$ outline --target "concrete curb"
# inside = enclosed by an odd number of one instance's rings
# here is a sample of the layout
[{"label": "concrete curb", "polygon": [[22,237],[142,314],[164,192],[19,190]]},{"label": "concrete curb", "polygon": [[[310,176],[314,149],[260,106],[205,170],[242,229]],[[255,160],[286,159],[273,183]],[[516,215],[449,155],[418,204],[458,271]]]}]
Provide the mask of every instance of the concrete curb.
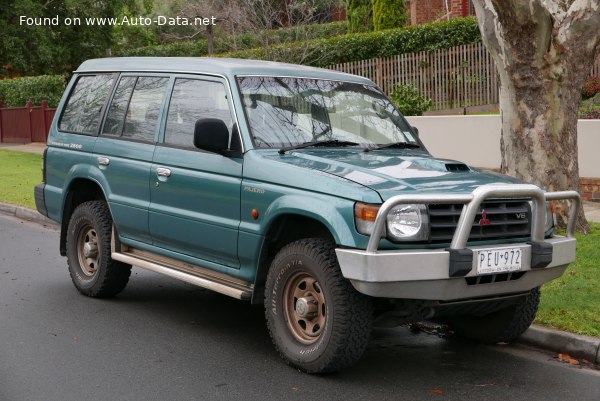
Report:
[{"label": "concrete curb", "polygon": [[586,359],[588,361],[596,364],[600,364],[600,338],[579,335],[558,330],[532,325],[517,341],[517,342],[534,346],[559,353],[564,353],[573,357]]},{"label": "concrete curb", "polygon": [[56,227],[56,229],[59,225],[55,222],[42,215],[35,210],[30,209],[20,206],[0,202],[0,213],[7,215],[16,217],[20,219],[29,221],[48,226]]}]

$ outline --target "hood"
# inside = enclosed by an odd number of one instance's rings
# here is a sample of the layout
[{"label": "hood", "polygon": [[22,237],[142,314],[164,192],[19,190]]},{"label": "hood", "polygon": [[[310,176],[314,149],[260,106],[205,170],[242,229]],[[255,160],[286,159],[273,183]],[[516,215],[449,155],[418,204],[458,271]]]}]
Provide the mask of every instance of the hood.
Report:
[{"label": "hood", "polygon": [[282,162],[301,167],[313,169],[344,178],[370,188],[378,192],[384,201],[400,192],[445,193],[462,193],[471,192],[477,187],[485,184],[500,183],[521,183],[513,178],[489,172],[485,172],[469,167],[463,163],[454,160],[435,158],[425,152],[416,151],[383,150],[367,152],[359,152],[352,150],[306,150],[291,152],[281,156],[272,156]]}]

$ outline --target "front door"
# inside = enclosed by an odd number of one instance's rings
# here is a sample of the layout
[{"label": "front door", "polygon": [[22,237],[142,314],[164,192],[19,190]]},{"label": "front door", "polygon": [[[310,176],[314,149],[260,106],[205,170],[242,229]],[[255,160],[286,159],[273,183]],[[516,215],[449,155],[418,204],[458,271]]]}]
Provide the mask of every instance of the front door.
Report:
[{"label": "front door", "polygon": [[203,118],[219,118],[225,122],[232,133],[233,123],[231,109],[224,82],[216,78],[177,77],[174,83],[166,117],[163,137],[155,151],[150,176],[151,202],[149,212],[149,227],[154,245],[190,257],[228,267],[239,268],[237,249],[238,230],[240,222],[240,194],[242,170],[242,159],[225,157],[221,155],[196,149],[193,144],[194,127],[197,120]]}]

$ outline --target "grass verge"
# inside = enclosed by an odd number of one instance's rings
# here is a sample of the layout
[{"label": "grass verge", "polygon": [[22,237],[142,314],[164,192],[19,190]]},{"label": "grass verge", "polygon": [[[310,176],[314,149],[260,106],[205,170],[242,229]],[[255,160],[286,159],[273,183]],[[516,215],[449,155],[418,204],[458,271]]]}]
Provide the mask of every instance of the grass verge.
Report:
[{"label": "grass verge", "polygon": [[536,323],[557,328],[575,333],[600,337],[600,223],[590,223],[590,231],[588,235],[577,234],[577,255],[576,262],[570,265],[566,272],[561,277],[546,284],[542,288],[541,302],[536,319]]},{"label": "grass verge", "polygon": [[34,186],[42,181],[42,155],[4,150],[0,149],[0,202],[15,204],[35,209],[35,204],[33,190]]}]

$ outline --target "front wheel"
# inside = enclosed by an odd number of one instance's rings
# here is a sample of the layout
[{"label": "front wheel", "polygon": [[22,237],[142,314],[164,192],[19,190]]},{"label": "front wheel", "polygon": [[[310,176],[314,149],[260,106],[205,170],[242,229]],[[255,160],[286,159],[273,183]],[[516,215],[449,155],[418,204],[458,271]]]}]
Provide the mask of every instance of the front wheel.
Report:
[{"label": "front wheel", "polygon": [[89,201],[81,204],[74,210],[68,225],[67,240],[66,244],[68,265],[71,278],[75,286],[82,294],[93,297],[109,297],[117,294],[125,288],[131,272],[131,266],[111,259],[111,242],[112,220],[107,204],[103,201]]},{"label": "front wheel", "polygon": [[535,317],[538,308],[540,297],[540,293],[539,288],[533,288],[529,294],[523,297],[515,304],[509,307],[481,316],[465,315],[448,318],[448,322],[455,333],[462,337],[483,343],[492,344],[503,342],[511,342],[515,340],[528,329]]},{"label": "front wheel", "polygon": [[272,262],[267,279],[265,291],[265,310],[268,327],[275,346],[283,358],[292,366],[310,373],[321,373],[337,371],[354,363],[361,357],[368,343],[371,329],[372,314],[370,299],[356,291],[352,286],[341,274],[332,242],[324,239],[312,238],[293,242],[281,249]]}]

